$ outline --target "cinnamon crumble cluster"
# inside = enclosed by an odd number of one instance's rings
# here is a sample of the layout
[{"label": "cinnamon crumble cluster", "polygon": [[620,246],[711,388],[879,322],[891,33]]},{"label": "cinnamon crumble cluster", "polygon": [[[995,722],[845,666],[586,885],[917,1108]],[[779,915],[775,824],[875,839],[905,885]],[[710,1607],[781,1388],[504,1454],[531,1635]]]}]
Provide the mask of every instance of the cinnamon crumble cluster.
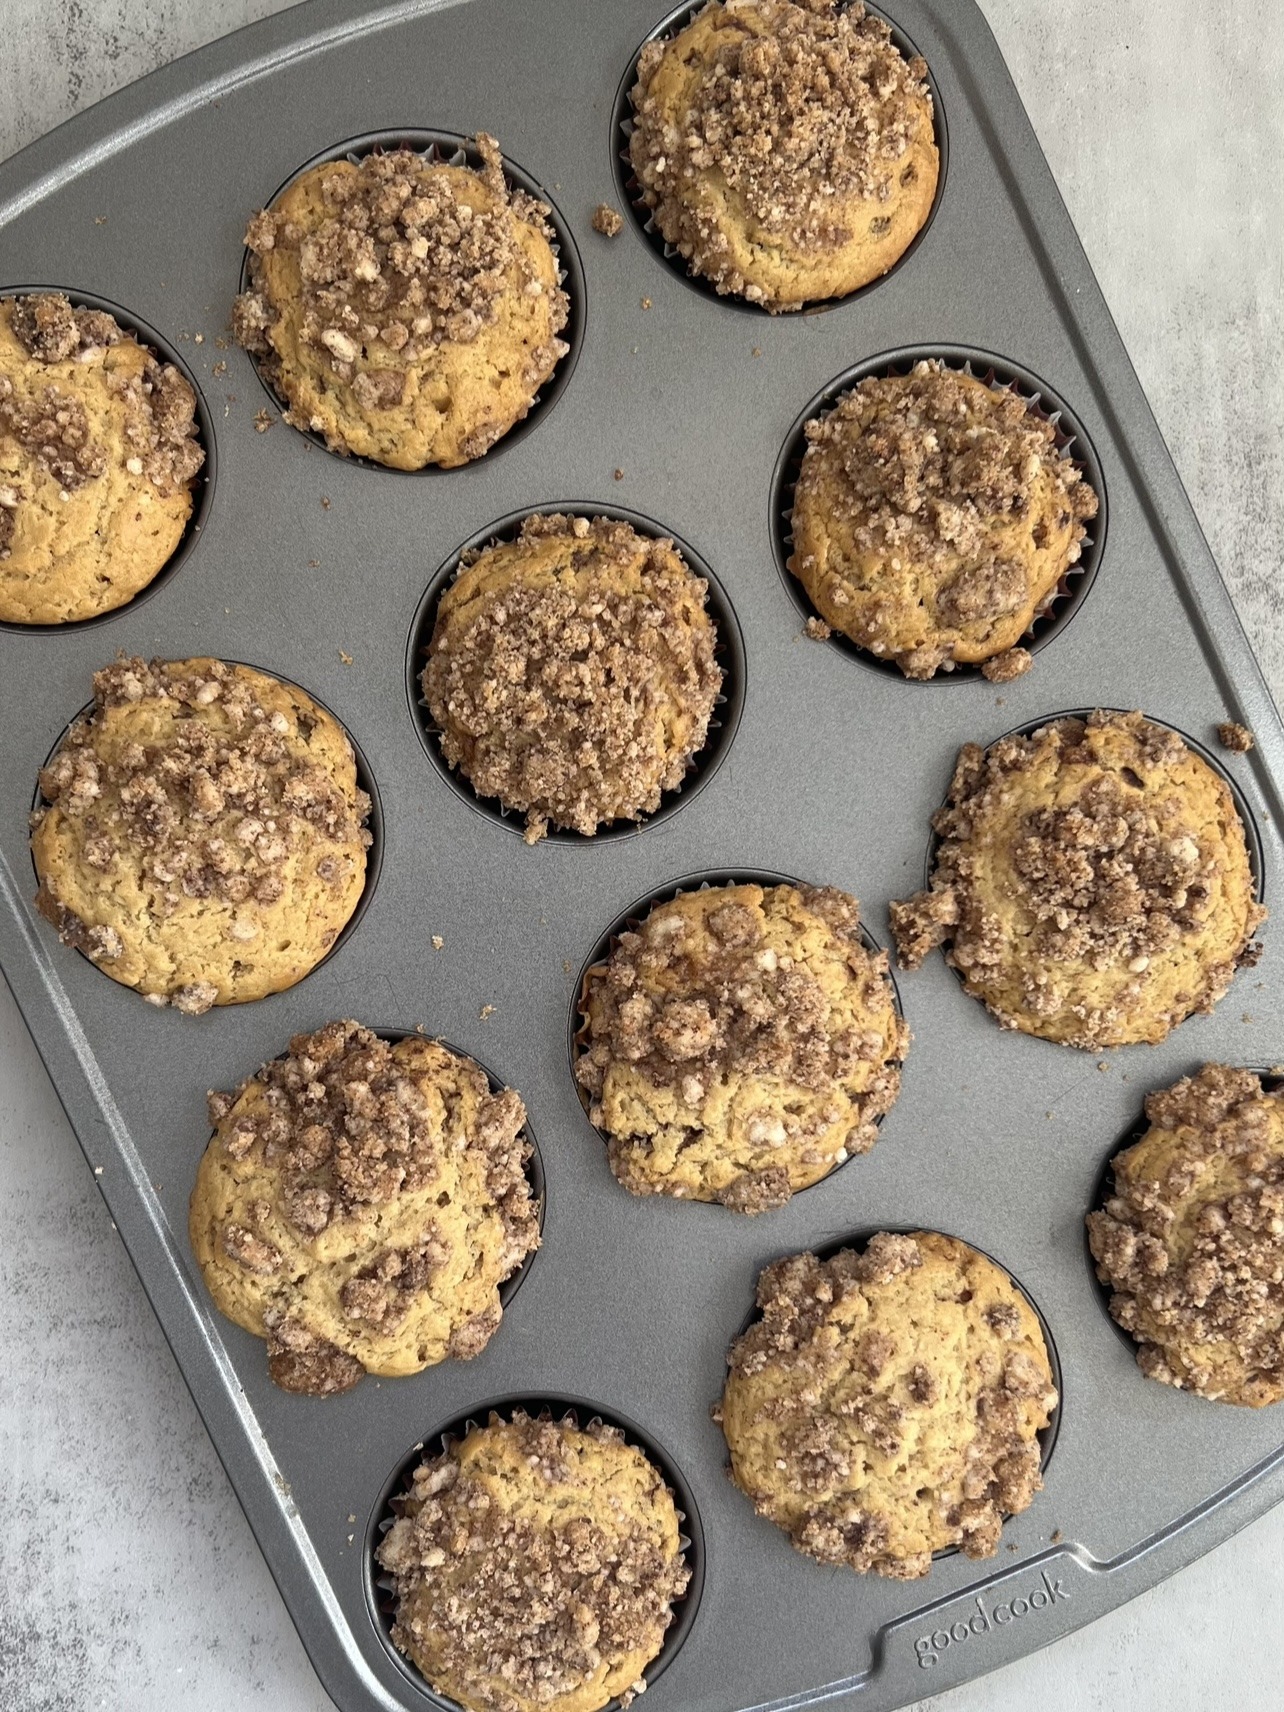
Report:
[{"label": "cinnamon crumble cluster", "polygon": [[933,1552],[953,1544],[975,1559],[997,1552],[1003,1519],[1028,1507],[1041,1486],[1038,1439],[1058,1401],[1038,1318],[1010,1280],[987,1258],[953,1238],[922,1232],[911,1235],[876,1234],[861,1253],[845,1249],[827,1261],[807,1252],[773,1263],[758,1278],[760,1318],[732,1345],[724,1399],[715,1412],[730,1446],[732,1477],[761,1513],[785,1529],[796,1548],[824,1562],[903,1579],[927,1575]]},{"label": "cinnamon crumble cluster", "polygon": [[590,1099],[590,1119],[608,1134],[611,1169],[631,1192],[718,1201],[735,1210],[753,1214],[780,1205],[850,1156],[873,1147],[878,1121],[895,1101],[909,1033],[896,1011],[884,955],[865,948],[856,901],[836,888],[744,885],[685,893],[653,909],[639,928],[621,934],[606,963],[589,972],[576,1077]]},{"label": "cinnamon crumble cluster", "polygon": [[1240,965],[1257,957],[1250,938],[1266,915],[1255,900],[1245,835],[1226,785],[1173,731],[1133,714],[1094,712],[1085,720],[1067,718],[1032,734],[1003,738],[989,749],[963,747],[945,806],[932,821],[940,839],[930,889],[890,908],[903,967],[916,968],[933,947],[950,940],[949,961],[1006,1025],[1083,1048],[1159,1039],[1194,1010],[1210,1010]]},{"label": "cinnamon crumble cluster", "polygon": [[461,770],[476,792],[526,816],[528,843],[544,837],[551,823],[591,837],[602,824],[655,812],[664,792],[678,789],[706,738],[723,675],[715,660],[716,630],[705,608],[707,585],[692,573],[670,540],[645,537],[623,522],[553,514],[527,517],[515,541],[490,547],[469,558],[440,602],[422,688],[448,764]]},{"label": "cinnamon crumble cluster", "polygon": [[1113,1160],[1113,1189],[1103,1208],[1087,1215],[1090,1243],[1099,1278],[1112,1289],[1111,1314],[1138,1342],[1137,1363],[1150,1378],[1210,1398],[1257,1408],[1284,1398],[1284,1098],[1255,1072],[1210,1063],[1193,1076],[1148,1096],[1144,1107],[1150,1127],[1141,1139]]},{"label": "cinnamon crumble cluster", "polygon": [[282,1388],[322,1395],[349,1388],[369,1369],[380,1372],[414,1371],[448,1355],[468,1360],[483,1348],[501,1320],[497,1288],[539,1245],[538,1213],[526,1175],[525,1110],[511,1088],[493,1094],[480,1068],[436,1043],[414,1036],[393,1045],[347,1020],[292,1039],[289,1050],[230,1094],[210,1093],[209,1113],[216,1130],[192,1200],[192,1238],[215,1299],[223,1310],[267,1339],[270,1375]]},{"label": "cinnamon crumble cluster", "polygon": [[617,1696],[624,1708],[646,1688],[643,1669],[656,1655],[690,1578],[678,1533],[678,1515],[660,1473],[612,1426],[530,1418],[518,1409],[508,1422],[496,1415],[421,1464],[377,1555],[394,1586],[397,1612],[392,1639],[435,1688],[475,1712],[527,1712],[566,1705],[590,1712]]}]

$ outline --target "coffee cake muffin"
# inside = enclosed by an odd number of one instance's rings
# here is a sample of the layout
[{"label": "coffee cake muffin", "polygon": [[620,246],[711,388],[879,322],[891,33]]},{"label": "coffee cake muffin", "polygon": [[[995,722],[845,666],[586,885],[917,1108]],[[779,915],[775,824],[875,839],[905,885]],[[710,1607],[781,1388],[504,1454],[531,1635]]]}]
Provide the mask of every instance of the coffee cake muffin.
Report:
[{"label": "coffee cake muffin", "polygon": [[648,43],[638,60],[629,154],[640,192],[659,232],[721,294],[736,294],[777,313],[849,293],[888,272],[929,218],[940,168],[925,62],[903,58],[883,20],[867,15],[861,0],[714,0],[674,37]]},{"label": "coffee cake muffin", "polygon": [[717,632],[705,605],[709,585],[690,570],[671,540],[644,536],[623,522],[553,514],[527,517],[516,539],[491,546],[468,559],[440,600],[421,686],[448,765],[458,768],[479,796],[497,798],[504,809],[525,814],[527,843],[542,839],[551,824],[588,836],[615,820],[638,820],[659,808],[663,792],[677,790],[705,740],[723,675],[715,660]]},{"label": "coffee cake muffin", "polygon": [[455,467],[480,457],[526,415],[568,347],[558,336],[568,320],[568,301],[562,287],[548,206],[506,183],[498,142],[478,133],[479,169],[446,164],[404,149],[319,164],[300,175],[270,209],[255,213],[246,231],[250,289],[236,300],[233,332],[288,404],[287,421],[322,434],[330,450],[361,455],[394,468]]},{"label": "coffee cake muffin", "polygon": [[1002,1269],[952,1236],[921,1232],[910,1235],[877,1234],[860,1254],[846,1249],[825,1261],[808,1252],[778,1261],[761,1273],[756,1296],[761,1316],[732,1346],[724,1396],[716,1413],[730,1449],[732,1479],[801,1551],[825,1563],[907,1580],[927,1575],[933,1552],[956,1545],[971,1559],[997,1553],[1003,1519],[1027,1508],[1041,1487],[1039,1434],[1059,1401],[1039,1318]]},{"label": "coffee cake muffin", "polygon": [[1207,1012],[1224,995],[1238,966],[1254,962],[1261,949],[1251,941],[1266,912],[1258,905],[1244,827],[1226,782],[1174,732],[1135,713],[1097,710],[1086,718],[1066,717],[1025,735],[1006,736],[987,750],[968,743],[960,753],[946,806],[932,820],[940,839],[929,889],[889,908],[902,967],[915,969],[934,946],[948,941],[947,959],[1005,1027],[1088,1050],[1139,1042],[1156,1043],[1193,1012]]},{"label": "coffee cake muffin", "polygon": [[248,667],[205,658],[169,662],[122,658],[94,676],[94,707],[73,724],[38,780],[45,803],[33,816],[32,850],[39,881],[36,905],[62,936],[108,974],[156,1005],[171,1004],[186,1014],[259,998],[294,985],[326,955],[356,907],[365,883],[370,799],[358,785],[352,743],[333,716],[296,687]]},{"label": "coffee cake muffin", "polygon": [[161,361],[103,310],[76,309],[62,293],[0,299],[0,620],[21,624],[57,624],[89,618],[125,605],[157,576],[178,547],[193,509],[193,481],[204,461],[195,418],[196,399],[191,385],[175,366]]},{"label": "coffee cake muffin", "polygon": [[673,1497],[656,1467],[616,1429],[596,1420],[581,1430],[571,1416],[557,1423],[515,1412],[510,1422],[496,1415],[422,1463],[376,1556],[393,1581],[396,1610],[392,1639],[437,1692],[472,1712],[596,1712],[614,1698],[625,1708],[647,1686],[642,1672],[660,1651],[674,1610],[689,1582]]},{"label": "coffee cake muffin", "polygon": [[897,1008],[885,953],[869,951],[861,938],[857,900],[832,887],[742,884],[684,892],[652,909],[637,929],[622,933],[607,959],[586,975],[576,1077],[589,1099],[591,1121],[607,1135],[611,1170],[630,1192],[711,1201],[751,1214],[779,1206],[876,1141],[877,1123],[897,1098],[909,1033]]},{"label": "coffee cake muffin", "polygon": [[1113,1189],[1105,1205],[1086,1219],[1098,1277],[1112,1289],[1110,1314],[1138,1342],[1137,1363],[1150,1378],[1213,1399],[1257,1408],[1284,1398],[1284,1096],[1249,1070],[1208,1063],[1195,1075],[1148,1096],[1144,1107],[1150,1128],[1112,1161]]},{"label": "coffee cake muffin", "polygon": [[501,1321],[499,1287],[539,1245],[538,1212],[523,1168],[532,1150],[523,1135],[525,1107],[511,1088],[494,1094],[478,1064],[438,1042],[415,1035],[390,1044],[351,1020],[292,1038],[288,1051],[229,1094],[211,1093],[208,1106],[215,1129],[200,1165],[190,1207],[190,1240],[215,1305],[234,1322],[267,1341],[269,1374],[282,1389],[319,1396],[348,1390],[367,1372],[386,1377],[407,1376],[452,1356],[468,1360],[483,1349]]},{"label": "coffee cake muffin", "polygon": [[790,568],[827,624],[876,656],[894,661],[909,678],[930,678],[939,669],[978,662],[987,678],[1004,682],[1029,668],[1030,654],[1016,645],[1055,598],[1066,572],[1080,559],[1086,521],[1097,515],[1098,499],[1070,458],[1057,452],[1054,427],[1010,389],[994,387],[934,360],[923,360],[909,374],[867,378],[841,397],[830,412],[806,425],[807,447],[794,493]]}]

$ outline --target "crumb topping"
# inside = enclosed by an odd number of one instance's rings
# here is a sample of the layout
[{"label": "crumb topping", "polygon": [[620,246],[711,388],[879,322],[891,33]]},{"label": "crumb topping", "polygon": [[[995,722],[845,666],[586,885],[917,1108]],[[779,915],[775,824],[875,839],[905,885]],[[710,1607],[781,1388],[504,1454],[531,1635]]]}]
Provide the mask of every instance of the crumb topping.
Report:
[{"label": "crumb topping", "polygon": [[[220,661],[202,662],[200,671],[184,671],[164,662],[124,658],[94,675],[95,711],[73,726],[38,780],[44,798],[71,819],[84,822],[84,858],[90,867],[109,875],[122,859],[136,865],[152,911],[164,919],[186,898],[216,898],[232,904],[275,903],[283,894],[289,858],[306,843],[320,847],[315,871],[326,884],[343,884],[342,868],[328,848],[369,847],[372,839],[364,824],[372,805],[364,791],[345,793],[327,768],[298,750],[310,729],[302,713],[295,720],[256,701],[254,681]],[[99,738],[104,713],[146,700],[163,703],[175,711],[158,743],[133,742],[105,753]],[[212,1004],[218,991],[210,986],[172,1001],[193,1013]],[[228,932],[251,945],[261,931],[250,913],[234,921]]]},{"label": "crumb topping", "polygon": [[623,218],[616,209],[606,204],[599,204],[592,215],[591,222],[593,229],[600,234],[609,238],[616,237],[623,228],[624,223]]},{"label": "crumb topping", "polygon": [[[550,822],[590,836],[604,823],[655,811],[664,792],[680,787],[693,756],[703,747],[723,676],[715,660],[716,631],[703,610],[708,587],[692,574],[670,540],[645,538],[623,522],[552,514],[527,518],[514,545],[486,549],[467,562],[439,612],[422,685],[447,763],[464,771],[477,793],[526,814],[528,843],[544,836]],[[540,571],[524,578],[521,550],[550,541],[565,544],[548,577]],[[514,573],[506,580],[461,587],[466,572],[500,566],[511,557]]]},{"label": "crumb topping", "polygon": [[686,182],[699,174],[718,173],[758,225],[803,252],[824,252],[851,238],[851,200],[883,205],[892,198],[898,167],[921,127],[923,107],[931,102],[923,59],[906,60],[892,41],[888,24],[867,14],[861,0],[844,6],[839,0],[787,1],[748,8],[728,6],[679,132],[647,96],[651,79],[672,43],[653,41],[640,57],[632,100],[636,116],[630,155],[646,200],[652,207],[683,198]]},{"label": "crumb topping", "polygon": [[[475,140],[482,166],[476,171],[446,168],[406,149],[366,155],[354,171],[338,168],[320,179],[325,218],[310,232],[270,208],[255,213],[244,239],[251,254],[251,290],[237,298],[233,319],[234,338],[252,353],[272,357],[269,333],[277,315],[262,290],[255,263],[274,249],[298,250],[303,341],[322,354],[331,372],[350,384],[362,408],[389,408],[403,403],[407,368],[442,342],[467,345],[497,319],[500,302],[520,274],[520,288],[538,294],[544,286],[528,274],[515,231],[521,221],[555,242],[549,207],[506,183],[499,144],[481,132]],[[559,289],[553,317],[554,333],[568,320],[568,300]]]},{"label": "crumb topping", "polygon": [[115,345],[122,337],[122,331],[112,316],[103,311],[74,308],[65,294],[51,293],[12,299],[11,326],[15,335],[31,357],[45,364],[64,361],[70,358],[81,360],[103,348]]},{"label": "crumb topping", "polygon": [[1217,734],[1220,744],[1230,752],[1242,754],[1247,753],[1252,750],[1255,744],[1253,733],[1241,723],[1228,721],[1217,725]]},{"label": "crumb topping", "polygon": [[1208,1063],[1198,1073],[1146,1098],[1147,1135],[1114,1160],[1114,1193],[1087,1221],[1099,1277],[1112,1288],[1111,1314],[1139,1342],[1138,1363],[1151,1378],[1207,1396],[1257,1406],[1284,1397],[1284,1101],[1251,1071]]},{"label": "crumb topping", "polygon": [[1034,659],[1027,649],[1015,646],[985,661],[980,668],[983,677],[992,683],[1001,684],[1013,681],[1030,670]]},{"label": "crumb topping", "polygon": [[20,398],[9,376],[0,375],[0,432],[9,435],[38,461],[64,492],[71,493],[105,472],[108,463],[103,447],[91,438],[88,416],[82,401],[58,386],[46,385],[34,399]]},{"label": "crumb topping", "polygon": [[[1058,1402],[1042,1343],[1024,1334],[1016,1303],[1000,1297],[981,1313],[967,1307],[982,1280],[956,1261],[948,1270],[958,1292],[951,1298],[937,1249],[960,1250],[1002,1287],[1013,1289],[997,1270],[954,1241],[882,1232],[872,1237],[862,1252],[845,1249],[826,1261],[804,1252],[766,1267],[756,1287],[760,1316],[730,1348],[728,1389],[717,1417],[726,1423],[736,1393],[752,1401],[743,1419],[750,1432],[765,1431],[771,1476],[741,1456],[734,1426],[730,1438],[736,1477],[761,1512],[787,1529],[796,1547],[821,1561],[904,1579],[927,1574],[932,1548],[908,1552],[894,1530],[898,1473],[930,1510],[920,1529],[938,1546],[956,1542],[969,1558],[996,1552],[1004,1516],[1026,1509],[1041,1486],[1038,1432]],[[930,1359],[915,1359],[916,1316],[927,1310],[950,1325]],[[898,1279],[933,1265],[932,1307],[897,1290]],[[931,1444],[946,1448],[942,1467],[930,1466]],[[885,1491],[880,1470],[892,1469]]]},{"label": "crumb topping", "polygon": [[[377,1556],[395,1583],[398,1612],[392,1639],[401,1650],[425,1659],[433,1680],[467,1692],[468,1703],[495,1712],[519,1712],[523,1704],[545,1704],[583,1689],[605,1665],[612,1670],[641,1653],[654,1658],[691,1574],[679,1551],[667,1546],[655,1510],[668,1493],[652,1467],[643,1509],[612,1474],[627,1460],[642,1464],[642,1453],[626,1449],[621,1431],[595,1421],[581,1431],[570,1423],[534,1420],[517,1410],[509,1426],[492,1414],[489,1425],[422,1463]],[[619,1698],[624,1707],[646,1686],[640,1676]]]}]

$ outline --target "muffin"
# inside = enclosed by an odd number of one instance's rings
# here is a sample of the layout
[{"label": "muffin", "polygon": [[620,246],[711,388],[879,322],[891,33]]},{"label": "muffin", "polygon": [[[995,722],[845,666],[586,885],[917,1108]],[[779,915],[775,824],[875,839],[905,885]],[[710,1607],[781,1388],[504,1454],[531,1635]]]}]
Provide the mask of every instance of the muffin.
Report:
[{"label": "muffin", "polygon": [[205,460],[195,419],[196,394],[177,368],[161,361],[103,310],[76,309],[62,293],[0,299],[0,620],[20,624],[56,624],[89,618],[126,604],[157,576],[179,545],[193,509],[193,480]]},{"label": "muffin", "polygon": [[672,38],[648,42],[638,60],[630,157],[640,192],[658,231],[719,294],[735,294],[777,313],[849,293],[888,272],[929,218],[940,169],[925,62],[901,56],[884,21],[867,15],[863,4],[826,0],[715,0]]},{"label": "muffin", "polygon": [[231,1320],[267,1342],[269,1375],[283,1389],[320,1397],[349,1389],[367,1372],[388,1378],[410,1375],[452,1356],[469,1360],[483,1349],[502,1319],[499,1287],[539,1245],[538,1213],[525,1174],[524,1106],[511,1088],[492,1095],[486,1075],[474,1062],[435,1041],[415,1035],[390,1045],[356,1022],[342,1021],[292,1039],[287,1054],[265,1065],[233,1093],[208,1096],[214,1134],[201,1161],[189,1211],[191,1246],[217,1307]]},{"label": "muffin", "polygon": [[544,838],[550,824],[588,836],[615,820],[638,820],[660,807],[662,793],[678,789],[705,740],[723,676],[715,660],[717,632],[705,606],[709,585],[690,571],[671,539],[645,537],[623,522],[555,514],[527,517],[517,537],[467,558],[457,578],[441,597],[421,686],[448,765],[458,768],[479,796],[497,798],[503,809],[525,814],[527,843]]},{"label": "muffin", "polygon": [[1208,1063],[1196,1074],[1146,1098],[1146,1134],[1112,1161],[1113,1189],[1103,1208],[1088,1214],[1089,1241],[1099,1277],[1112,1291],[1110,1314],[1138,1342],[1137,1363],[1150,1378],[1213,1399],[1257,1408],[1284,1398],[1284,1095],[1265,1089],[1257,1072]]},{"label": "muffin", "polygon": [[359,786],[351,742],[334,717],[297,687],[248,667],[206,658],[166,662],[124,658],[94,675],[94,707],[75,721],[38,779],[45,804],[33,816],[32,850],[39,883],[36,906],[61,934],[115,980],[138,991],[149,1002],[197,1015],[216,1005],[250,1001],[292,986],[324,958],[355,909],[365,885],[370,799]]},{"label": "muffin", "polygon": [[977,664],[992,681],[1007,681],[1029,668],[1030,655],[1016,644],[1054,600],[1068,570],[1080,560],[1086,521],[1097,515],[1097,497],[1072,461],[1056,449],[1054,428],[1013,391],[991,385],[927,359],[906,375],[867,378],[841,397],[829,413],[806,425],[807,446],[794,494],[790,568],[827,624],[912,678],[925,679],[959,664]]},{"label": "muffin", "polygon": [[732,1480],[799,1550],[823,1562],[904,1580],[925,1576],[934,1552],[956,1545],[971,1559],[997,1553],[1003,1519],[1026,1509],[1041,1488],[1039,1434],[1059,1401],[1038,1316],[1004,1272],[986,1257],[951,1236],[921,1233],[873,1236],[862,1254],[845,1249],[827,1261],[807,1252],[778,1261],[761,1273],[756,1294],[761,1317],[733,1344],[719,1418],[730,1450]]},{"label": "muffin", "polygon": [[1226,782],[1174,732],[1139,714],[1097,710],[1086,718],[1064,717],[1027,735],[1006,736],[985,751],[973,743],[961,749],[946,805],[932,821],[939,838],[929,889],[889,908],[902,967],[917,968],[934,945],[949,942],[948,961],[1005,1027],[1089,1051],[1137,1042],[1157,1043],[1191,1013],[1209,1011],[1227,990],[1238,967],[1255,962],[1261,950],[1251,939],[1266,914],[1257,902],[1245,830]]},{"label": "muffin", "polygon": [[690,1579],[679,1531],[680,1515],[658,1469],[617,1430],[597,1420],[580,1430],[573,1420],[533,1420],[518,1410],[508,1422],[496,1415],[421,1464],[376,1557],[393,1582],[396,1616],[391,1638],[438,1693],[474,1712],[596,1712],[616,1696],[624,1708],[645,1689],[644,1669],[660,1652],[673,1612]]},{"label": "muffin", "polygon": [[270,209],[255,213],[246,231],[251,289],[236,301],[232,328],[239,343],[259,357],[261,371],[288,403],[287,421],[322,434],[330,450],[364,456],[392,468],[455,467],[480,457],[526,415],[568,347],[558,336],[569,318],[547,206],[506,182],[496,139],[477,134],[480,169],[448,165],[404,149],[323,163],[298,176]]},{"label": "muffin", "polygon": [[652,909],[638,928],[621,934],[605,962],[587,971],[576,1077],[590,1101],[590,1120],[607,1135],[611,1170],[631,1193],[710,1201],[750,1214],[779,1206],[876,1141],[878,1121],[897,1098],[909,1033],[898,1012],[885,954],[869,952],[861,938],[857,900],[832,887],[742,884],[684,892]]}]

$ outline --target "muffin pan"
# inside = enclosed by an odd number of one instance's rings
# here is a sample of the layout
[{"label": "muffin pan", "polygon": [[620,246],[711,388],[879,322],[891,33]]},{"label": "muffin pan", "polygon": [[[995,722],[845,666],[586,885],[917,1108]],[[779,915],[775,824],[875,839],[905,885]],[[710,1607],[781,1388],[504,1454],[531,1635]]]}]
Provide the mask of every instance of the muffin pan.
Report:
[{"label": "muffin pan", "polygon": [[[619,1190],[569,1074],[565,1037],[578,973],[612,921],[692,873],[796,872],[852,890],[875,939],[888,944],[886,901],[912,893],[957,749],[1074,706],[1134,706],[1203,740],[1227,717],[1255,730],[1255,751],[1223,758],[1261,840],[1266,903],[1277,907],[1284,732],[987,27],[969,0],[889,0],[888,12],[930,64],[951,150],[933,222],[891,276],[823,313],[770,318],[691,288],[632,222],[610,242],[589,229],[598,202],[621,202],[616,91],[659,16],[658,0],[616,0],[586,16],[575,0],[366,3],[314,0],[161,70],[0,166],[1,291],[32,281],[104,298],[176,351],[198,382],[216,495],[183,562],[144,599],[88,626],[0,636],[6,743],[0,756],[0,959],[319,1675],[343,1712],[441,1705],[388,1651],[371,1591],[370,1549],[396,1473],[427,1437],[499,1400],[563,1399],[634,1426],[682,1480],[703,1528],[703,1593],[676,1630],[646,1705],[659,1712],[901,1706],[1038,1647],[1136,1594],[1284,1498],[1284,1414],[1215,1405],[1145,1380],[1104,1314],[1082,1236],[1105,1158],[1148,1092],[1211,1059],[1259,1065],[1284,1061],[1284,961],[1268,921],[1264,956],[1208,1017],[1189,1020],[1162,1045],[1091,1057],[998,1029],[937,956],[898,985],[913,1032],[901,1096],[871,1152],[761,1219]],[[215,1314],[186,1245],[187,1201],[207,1135],[204,1091],[234,1086],[294,1033],[342,1017],[443,1035],[523,1094],[547,1180],[544,1247],[483,1355],[318,1402],[274,1390],[257,1341]],[[60,944],[35,912],[25,825],[38,766],[115,652],[249,658],[322,698],[360,745],[383,802],[383,876],[359,922],[324,964],[287,993],[195,1019],[152,1009]],[[1060,1356],[1064,1396],[1045,1492],[1007,1527],[996,1559],[941,1558],[925,1582],[893,1582],[822,1567],[797,1554],[724,1478],[725,1448],[708,1412],[765,1262],[883,1226],[950,1230],[996,1258],[1040,1306]],[[580,358],[556,400],[481,462],[419,483],[328,454],[282,422],[254,431],[265,398],[246,355],[223,346],[248,216],[306,161],[376,133],[470,135],[480,126],[548,193],[579,250]],[[426,588],[459,548],[529,509],[631,510],[675,533],[712,570],[743,641],[742,712],[703,788],[629,837],[525,844],[427,765],[406,683],[408,638]],[[982,351],[1065,402],[1095,455],[1111,512],[1097,576],[1019,681],[999,687],[959,674],[912,685],[810,640],[774,562],[776,475],[800,414],[851,371],[921,349]]]}]

